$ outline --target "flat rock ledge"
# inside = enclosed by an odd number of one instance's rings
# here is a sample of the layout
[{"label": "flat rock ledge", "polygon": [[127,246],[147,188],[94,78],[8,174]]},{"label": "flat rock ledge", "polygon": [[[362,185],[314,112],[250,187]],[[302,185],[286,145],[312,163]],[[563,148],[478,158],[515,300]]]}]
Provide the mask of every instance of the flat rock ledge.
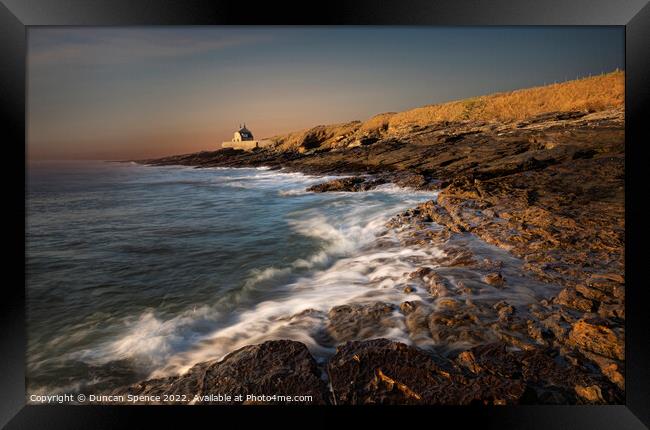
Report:
[{"label": "flat rock ledge", "polygon": [[[495,343],[478,346],[461,352],[456,357],[446,357],[387,339],[374,339],[363,341],[350,341],[338,347],[336,353],[320,366],[302,343],[288,340],[276,340],[243,347],[220,360],[197,364],[183,375],[145,381],[111,391],[112,395],[165,395],[186,396],[181,403],[220,404],[276,404],[280,403],[327,404],[407,404],[452,405],[482,404],[489,405],[524,404],[608,404],[624,402],[624,391],[604,377],[595,376],[590,371],[542,348],[524,351],[514,351],[505,344]],[[286,397],[260,398],[260,396],[311,396],[309,400],[288,401]],[[220,396],[231,396],[229,401],[214,400]]]},{"label": "flat rock ledge", "polygon": [[308,187],[305,191],[312,192],[360,192],[372,190],[382,185],[391,183],[400,187],[422,190],[431,190],[439,188],[439,181],[428,180],[424,175],[405,172],[393,172],[373,175],[361,175],[338,178]]}]

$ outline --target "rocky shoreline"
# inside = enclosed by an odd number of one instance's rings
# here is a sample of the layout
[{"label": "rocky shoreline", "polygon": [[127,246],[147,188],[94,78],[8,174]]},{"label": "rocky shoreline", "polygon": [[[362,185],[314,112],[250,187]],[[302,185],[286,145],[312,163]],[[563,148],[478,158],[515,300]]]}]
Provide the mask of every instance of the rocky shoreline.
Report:
[{"label": "rocky shoreline", "polygon": [[[230,149],[139,161],[151,165],[184,165],[200,167],[267,167],[309,174],[347,175],[308,189],[313,192],[366,191],[387,183],[419,189],[439,190],[438,198],[401,213],[388,222],[386,228],[398,231],[407,244],[436,244],[446,249],[446,264],[463,268],[481,277],[473,283],[454,282],[443,273],[425,266],[411,274],[412,284],[404,286],[429,291],[429,301],[405,301],[398,307],[384,303],[345,306],[330,310],[328,331],[338,344],[336,355],[318,363],[302,343],[288,340],[270,341],[236,350],[218,362],[199,363],[184,375],[146,381],[112,391],[118,394],[186,394],[188,404],[196,394],[267,394],[312,396],[311,404],[537,404],[624,404],[625,281],[624,276],[624,115],[622,107],[602,110],[553,112],[507,122],[463,121],[367,128],[355,124],[305,133],[291,151],[283,147],[287,140],[278,139],[276,146],[249,152]],[[365,339],[361,331],[364,325],[381,324],[385,312],[402,312],[410,336],[430,336],[436,344],[452,347],[424,350],[385,339]],[[556,286],[556,294],[525,306],[482,300],[482,291],[511,288],[524,278]],[[471,234],[510,253],[522,262],[519,279],[505,272],[502,261],[483,261],[453,241]],[[359,330],[350,330],[350,321],[358,322]]]}]

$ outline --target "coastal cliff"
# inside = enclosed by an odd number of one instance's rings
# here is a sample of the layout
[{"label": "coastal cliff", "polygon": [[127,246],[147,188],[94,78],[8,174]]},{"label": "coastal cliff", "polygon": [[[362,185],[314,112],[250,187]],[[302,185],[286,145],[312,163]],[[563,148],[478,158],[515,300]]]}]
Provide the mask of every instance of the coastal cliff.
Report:
[{"label": "coastal cliff", "polygon": [[[199,363],[186,374],[147,381],[114,391],[137,394],[160,393],[193,395],[224,394],[251,394],[312,395],[312,403],[421,403],[425,404],[624,403],[625,323],[624,211],[625,135],[623,71],[596,77],[414,109],[406,112],[380,114],[366,121],[323,126],[271,138],[272,145],[249,152],[227,149],[138,161],[150,165],[183,165],[201,167],[267,167],[313,174],[344,175],[335,180],[310,187],[312,192],[366,191],[387,183],[418,189],[439,190],[439,197],[397,215],[385,227],[400,232],[400,240],[410,244],[438,244],[447,249],[446,262],[481,275],[477,285],[463,285],[426,266],[411,274],[412,287],[429,291],[430,301],[403,302],[398,309],[389,304],[355,305],[329,311],[329,335],[338,341],[337,353],[325,362],[317,362],[300,342],[280,340],[242,348],[215,362]],[[463,235],[472,235],[505,250],[521,261],[522,276],[559,287],[555,296],[521,307],[503,301],[492,304],[481,302],[482,291],[513,288],[515,280],[503,271],[503,262],[478,260],[471,250],[448,245]],[[386,312],[401,312],[412,336],[427,335],[438,345],[467,345],[428,351],[384,339],[357,339],[359,331],[349,332],[350,324],[380,324]]]}]

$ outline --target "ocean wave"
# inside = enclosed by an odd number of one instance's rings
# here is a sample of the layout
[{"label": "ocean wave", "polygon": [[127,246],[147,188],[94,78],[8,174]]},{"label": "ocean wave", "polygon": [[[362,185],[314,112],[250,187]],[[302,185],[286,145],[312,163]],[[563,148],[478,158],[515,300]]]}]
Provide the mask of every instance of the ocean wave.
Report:
[{"label": "ocean wave", "polygon": [[146,368],[154,368],[162,366],[169,357],[180,350],[185,350],[199,340],[213,325],[220,315],[213,307],[204,306],[191,309],[171,318],[165,319],[157,316],[153,310],[146,311],[137,318],[132,318],[123,322],[124,326],[123,334],[117,339],[106,343],[92,350],[83,350],[73,355],[82,361],[95,364],[104,364],[119,360],[131,360]]},{"label": "ocean wave", "polygon": [[[120,358],[129,352],[140,357],[155,353],[161,358],[151,363],[153,377],[183,372],[197,362],[218,358],[241,346],[270,339],[287,338],[303,341],[316,355],[332,353],[331,346],[318,342],[316,332],[322,329],[326,321],[326,314],[332,306],[381,300],[392,304],[404,299],[403,286],[407,276],[416,266],[416,261],[438,258],[442,251],[434,248],[426,250],[402,247],[394,234],[387,231],[385,224],[394,215],[407,207],[412,200],[422,201],[433,196],[431,192],[413,192],[394,186],[384,186],[368,194],[318,195],[325,202],[323,207],[309,205],[287,214],[287,223],[291,230],[320,244],[318,249],[285,265],[255,269],[249,272],[241,288],[233,292],[230,303],[242,303],[253,296],[262,298],[230,318],[227,324],[212,317],[213,331],[188,341],[195,333],[193,318],[205,321],[206,315],[183,315],[164,322],[147,313],[123,337],[104,352]],[[229,174],[218,179],[229,186],[256,189],[277,189],[278,195],[314,196],[304,191],[309,184],[328,180],[322,177],[309,177],[297,172],[259,171],[240,177]],[[408,337],[403,330],[393,330],[382,334],[403,341]],[[266,299],[260,288],[283,292],[280,298]],[[395,196],[391,202],[379,201],[373,196],[381,193]],[[309,310],[313,311],[296,319],[292,316]],[[375,245],[380,237],[385,245],[380,249]],[[396,326],[404,326],[395,314]]]},{"label": "ocean wave", "polygon": [[[402,247],[392,233],[387,232],[383,224],[395,213],[392,208],[372,212],[350,211],[345,217],[327,216],[317,211],[304,212],[289,224],[296,232],[316,238],[323,243],[322,249],[303,259],[299,259],[284,267],[274,267],[252,272],[246,282],[247,287],[253,289],[257,283],[277,277],[285,277],[295,274],[296,269],[308,269],[308,272],[281,287],[285,293],[280,298],[262,301],[236,315],[235,321],[218,328],[191,347],[169,356],[164,365],[152,371],[151,378],[184,372],[196,363],[219,358],[239,347],[274,339],[289,338],[303,342],[317,357],[333,353],[333,346],[321,343],[318,334],[327,322],[327,312],[334,306],[355,303],[368,303],[376,301],[398,304],[405,299],[403,287],[408,281],[408,275],[424,261],[432,261],[444,255],[443,251],[434,247],[427,249]],[[395,312],[393,328],[375,334],[410,343],[400,314]],[[381,237],[385,245],[380,249],[374,246]],[[418,298],[420,293],[414,293],[410,299]],[[386,240],[392,245],[386,248]]]}]

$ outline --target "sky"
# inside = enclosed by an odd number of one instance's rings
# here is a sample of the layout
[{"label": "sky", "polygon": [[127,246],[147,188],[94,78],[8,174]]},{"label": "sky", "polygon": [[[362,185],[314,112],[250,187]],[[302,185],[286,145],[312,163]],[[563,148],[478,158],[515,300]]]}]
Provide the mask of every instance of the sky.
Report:
[{"label": "sky", "polygon": [[240,123],[245,123],[257,139],[324,124],[366,119],[376,114],[498,92],[547,84],[624,68],[624,27],[263,27],[203,27],[33,27],[28,30],[27,150],[29,159],[134,159],[218,149],[222,141],[230,140]]}]

